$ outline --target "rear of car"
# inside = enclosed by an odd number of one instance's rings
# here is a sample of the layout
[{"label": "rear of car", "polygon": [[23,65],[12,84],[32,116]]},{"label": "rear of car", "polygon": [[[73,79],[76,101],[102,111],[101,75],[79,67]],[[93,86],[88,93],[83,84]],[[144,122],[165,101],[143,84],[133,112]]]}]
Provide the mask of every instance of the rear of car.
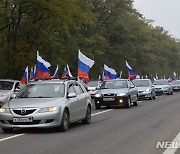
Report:
[{"label": "rear of car", "polygon": [[68,130],[69,124],[75,121],[83,120],[87,123],[90,122],[91,104],[91,99],[89,94],[81,84],[76,81],[65,81],[58,80],[54,81],[39,81],[28,84],[17,96],[8,103],[4,104],[0,110],[0,125],[5,132],[11,131],[15,128],[25,128],[29,127],[42,128],[57,127],[64,131]]}]

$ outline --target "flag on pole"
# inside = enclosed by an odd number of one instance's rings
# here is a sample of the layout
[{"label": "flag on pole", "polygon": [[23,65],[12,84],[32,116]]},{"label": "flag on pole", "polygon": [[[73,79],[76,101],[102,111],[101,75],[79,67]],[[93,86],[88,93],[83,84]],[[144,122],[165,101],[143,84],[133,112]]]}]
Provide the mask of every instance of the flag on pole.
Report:
[{"label": "flag on pole", "polygon": [[41,58],[43,57],[39,56],[39,52],[37,50],[37,76],[35,77],[40,78],[51,78],[51,77],[50,73],[49,68],[51,65],[51,64],[43,59]]},{"label": "flag on pole", "polygon": [[57,65],[56,69],[53,76],[50,78],[54,79],[58,79],[59,77],[59,66]]},{"label": "flag on pole", "polygon": [[62,78],[65,77],[73,77],[70,71],[68,64],[67,64],[64,69],[64,71],[62,77]]},{"label": "flag on pole", "polygon": [[127,62],[126,60],[126,67],[128,71],[128,77],[131,79],[135,79],[137,75],[136,73],[130,66]]},{"label": "flag on pole", "polygon": [[83,54],[79,51],[81,50],[79,50],[78,57],[78,77],[83,78],[87,83],[89,80],[89,74],[90,68],[94,65],[94,61],[87,57]]},{"label": "flag on pole", "polygon": [[122,79],[122,71],[121,69],[119,78]]},{"label": "flag on pole", "polygon": [[174,72],[173,75],[173,80],[176,80],[177,78],[176,72]]},{"label": "flag on pole", "polygon": [[104,74],[105,80],[107,80],[116,79],[117,75],[116,71],[113,69],[104,64]]},{"label": "flag on pole", "polygon": [[33,66],[32,68],[31,66],[30,75],[30,80],[36,79],[34,77],[34,75]]},{"label": "flag on pole", "polygon": [[22,82],[25,86],[28,82],[28,65],[25,70],[21,79],[21,84]]},{"label": "flag on pole", "polygon": [[155,76],[156,80],[158,80],[159,77],[158,76],[156,72],[156,78]]}]

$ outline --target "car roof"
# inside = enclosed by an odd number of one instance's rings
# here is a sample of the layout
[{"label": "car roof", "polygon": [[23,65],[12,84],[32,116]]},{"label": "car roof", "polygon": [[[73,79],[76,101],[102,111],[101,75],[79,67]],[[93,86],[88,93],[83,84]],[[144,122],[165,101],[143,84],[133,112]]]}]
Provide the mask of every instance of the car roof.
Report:
[{"label": "car roof", "polygon": [[138,80],[139,81],[144,81],[148,80],[149,81],[151,79],[134,79],[136,80],[132,80],[134,81]]},{"label": "car roof", "polygon": [[19,80],[7,79],[0,79],[0,81],[4,81],[13,82],[21,82]]},{"label": "car roof", "polygon": [[60,83],[71,82],[69,81],[74,82],[77,80],[70,80],[56,79],[52,79],[44,80],[38,79],[40,80],[35,81],[37,80],[33,81],[31,81],[30,84],[36,83],[37,84],[51,83]]},{"label": "car roof", "polygon": [[107,81],[126,81],[131,79],[113,79],[111,80],[104,80]]}]

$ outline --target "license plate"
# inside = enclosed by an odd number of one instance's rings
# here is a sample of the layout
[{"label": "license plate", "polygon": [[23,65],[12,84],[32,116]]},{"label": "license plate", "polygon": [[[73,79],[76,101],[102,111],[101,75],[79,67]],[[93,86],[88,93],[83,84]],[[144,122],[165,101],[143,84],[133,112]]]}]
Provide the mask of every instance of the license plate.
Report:
[{"label": "license plate", "polygon": [[116,99],[114,98],[103,98],[103,101],[114,101]]},{"label": "license plate", "polygon": [[33,118],[31,117],[25,118],[21,117],[23,118],[13,118],[13,122],[33,122]]}]

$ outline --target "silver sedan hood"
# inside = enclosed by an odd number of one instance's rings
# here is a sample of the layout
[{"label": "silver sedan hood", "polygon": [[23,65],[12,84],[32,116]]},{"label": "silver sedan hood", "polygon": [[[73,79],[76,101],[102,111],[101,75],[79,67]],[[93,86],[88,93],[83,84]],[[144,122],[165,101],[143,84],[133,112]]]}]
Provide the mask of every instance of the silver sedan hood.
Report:
[{"label": "silver sedan hood", "polygon": [[7,107],[9,103],[9,107],[12,108],[35,108],[50,107],[56,106],[57,104],[65,101],[65,98],[16,98],[12,100],[5,104],[3,107]]},{"label": "silver sedan hood", "polygon": [[102,94],[107,94],[112,93],[116,94],[121,93],[127,93],[128,92],[128,88],[122,88],[120,89],[102,89],[97,92],[99,93],[100,92]]},{"label": "silver sedan hood", "polygon": [[150,89],[150,87],[136,87],[138,91],[147,91],[145,90]]}]

